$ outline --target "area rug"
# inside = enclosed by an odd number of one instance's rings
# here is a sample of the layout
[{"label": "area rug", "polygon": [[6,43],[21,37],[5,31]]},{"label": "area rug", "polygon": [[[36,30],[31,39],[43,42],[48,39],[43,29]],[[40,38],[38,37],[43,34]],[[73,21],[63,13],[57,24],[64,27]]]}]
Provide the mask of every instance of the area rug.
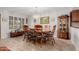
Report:
[{"label": "area rug", "polygon": [[0,51],[12,51],[6,47],[0,47]]}]

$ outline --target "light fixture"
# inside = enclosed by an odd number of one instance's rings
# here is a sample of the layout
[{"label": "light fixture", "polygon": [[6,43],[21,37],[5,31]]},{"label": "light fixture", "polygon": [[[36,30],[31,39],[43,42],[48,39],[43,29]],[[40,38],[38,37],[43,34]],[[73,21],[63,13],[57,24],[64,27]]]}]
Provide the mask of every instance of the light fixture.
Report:
[{"label": "light fixture", "polygon": [[34,7],[37,8],[39,7]]}]

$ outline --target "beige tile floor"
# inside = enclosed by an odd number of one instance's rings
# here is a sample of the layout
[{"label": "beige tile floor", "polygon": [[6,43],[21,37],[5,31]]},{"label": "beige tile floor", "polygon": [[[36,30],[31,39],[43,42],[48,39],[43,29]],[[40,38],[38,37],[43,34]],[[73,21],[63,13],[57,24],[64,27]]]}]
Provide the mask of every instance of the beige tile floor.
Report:
[{"label": "beige tile floor", "polygon": [[6,46],[8,48],[13,51],[75,51],[76,50],[74,46],[73,45],[70,40],[67,40],[55,38],[55,40],[56,42],[54,46],[50,44],[46,44],[45,46],[45,43],[42,47],[42,49],[39,45],[35,45],[30,42],[23,41],[23,36],[21,36],[19,37],[14,38],[2,39],[0,41],[0,46]]}]

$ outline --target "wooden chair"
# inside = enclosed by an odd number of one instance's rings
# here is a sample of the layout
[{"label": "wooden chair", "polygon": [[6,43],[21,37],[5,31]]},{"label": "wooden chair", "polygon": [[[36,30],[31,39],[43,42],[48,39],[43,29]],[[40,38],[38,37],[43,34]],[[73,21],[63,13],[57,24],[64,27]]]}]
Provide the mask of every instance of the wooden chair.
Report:
[{"label": "wooden chair", "polygon": [[54,27],[53,25],[53,30],[49,32],[49,35],[48,33],[50,44],[51,42],[54,46],[55,42],[54,37],[54,33],[56,28],[56,24]]},{"label": "wooden chair", "polygon": [[29,28],[28,25],[24,25],[23,27],[23,31],[26,32],[27,32]]},{"label": "wooden chair", "polygon": [[52,33],[53,32],[55,32],[56,26],[55,24],[53,27]]},{"label": "wooden chair", "polygon": [[40,25],[36,25],[35,24],[34,29],[36,32],[41,32],[42,30],[42,26]]},{"label": "wooden chair", "polygon": [[24,25],[23,27],[24,37],[23,42],[26,38],[27,39],[29,29],[28,25]]},{"label": "wooden chair", "polygon": [[53,26],[53,31],[50,31],[43,34],[43,39],[47,44],[47,42],[53,45],[54,47],[55,42],[54,38],[54,34],[56,26]]},{"label": "wooden chair", "polygon": [[35,25],[34,27],[36,38],[35,43],[38,43],[36,42],[40,43],[39,42],[42,43],[42,26],[40,25]]}]

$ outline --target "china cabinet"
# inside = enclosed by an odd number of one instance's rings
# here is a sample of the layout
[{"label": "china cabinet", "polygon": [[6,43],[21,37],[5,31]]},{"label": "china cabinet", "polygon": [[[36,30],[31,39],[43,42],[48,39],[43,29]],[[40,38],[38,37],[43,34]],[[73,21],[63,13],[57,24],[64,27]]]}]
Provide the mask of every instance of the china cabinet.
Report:
[{"label": "china cabinet", "polygon": [[59,16],[58,19],[58,23],[57,34],[58,38],[67,39],[69,38],[69,16],[67,15],[61,15],[63,16]]}]

